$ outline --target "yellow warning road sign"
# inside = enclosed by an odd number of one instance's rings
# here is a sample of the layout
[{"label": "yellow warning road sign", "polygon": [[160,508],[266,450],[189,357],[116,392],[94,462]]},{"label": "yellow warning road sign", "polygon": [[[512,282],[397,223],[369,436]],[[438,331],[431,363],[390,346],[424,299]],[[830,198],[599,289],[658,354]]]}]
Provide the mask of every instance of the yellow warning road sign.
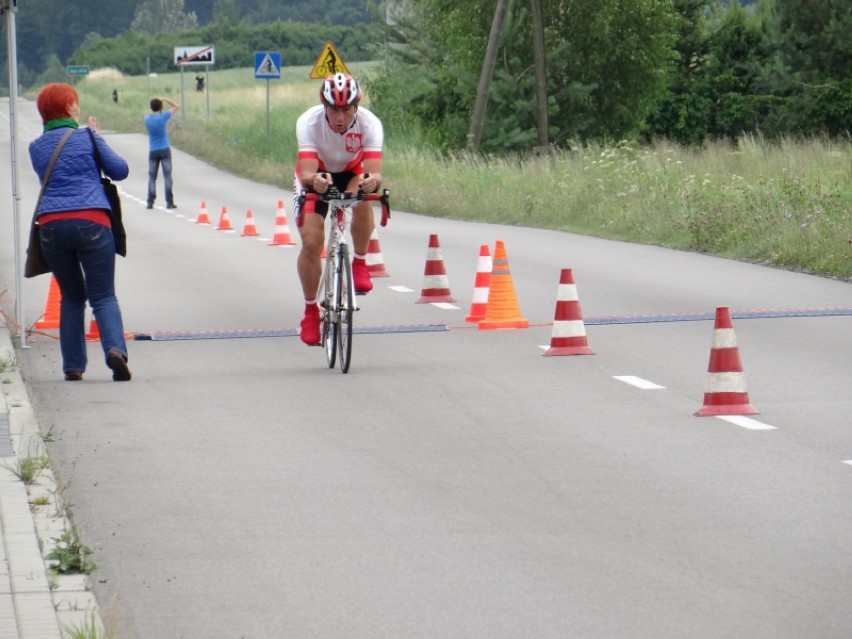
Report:
[{"label": "yellow warning road sign", "polygon": [[341,73],[350,74],[339,54],[336,50],[331,42],[327,42],[322,51],[318,57],[309,77],[312,79],[323,79],[330,75],[337,73]]}]

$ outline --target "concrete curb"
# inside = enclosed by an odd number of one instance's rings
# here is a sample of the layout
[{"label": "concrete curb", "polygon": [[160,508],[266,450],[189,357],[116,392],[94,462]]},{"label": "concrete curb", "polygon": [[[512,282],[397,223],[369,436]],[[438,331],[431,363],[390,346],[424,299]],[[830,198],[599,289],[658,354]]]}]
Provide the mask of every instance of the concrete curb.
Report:
[{"label": "concrete curb", "polygon": [[16,353],[7,328],[0,326],[0,639],[62,639],[74,633],[84,632],[87,637],[98,638],[107,636],[88,575],[52,575],[47,557],[56,546],[57,538],[73,527],[66,517],[61,492],[50,468],[44,468],[32,484],[26,485],[16,473],[21,462],[28,459],[47,459],[47,451],[31,406],[26,388],[17,366]]}]

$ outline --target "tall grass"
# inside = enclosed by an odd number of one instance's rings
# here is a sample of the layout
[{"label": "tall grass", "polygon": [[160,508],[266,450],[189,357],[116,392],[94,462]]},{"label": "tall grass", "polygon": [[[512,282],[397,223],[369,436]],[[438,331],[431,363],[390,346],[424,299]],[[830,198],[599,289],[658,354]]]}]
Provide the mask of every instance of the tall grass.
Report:
[{"label": "tall grass", "polygon": [[[610,238],[699,251],[852,281],[852,140],[785,140],[778,143],[747,135],[736,142],[711,142],[698,151],[662,142],[642,146],[624,142],[612,145],[591,144],[541,157],[517,156],[499,157],[440,152],[420,146],[412,132],[387,130],[384,174],[395,208],[430,215],[556,229]],[[282,79],[269,81],[269,112],[267,133],[267,80],[255,80],[251,69],[211,71],[208,93],[196,93],[191,73],[129,78],[107,71],[96,71],[78,84],[83,116],[94,111],[104,128],[127,132],[144,132],[142,121],[151,96],[162,95],[182,100],[183,109],[170,134],[174,145],[235,173],[287,188],[291,186],[296,150],[294,123],[301,111],[317,102],[318,81],[308,80],[309,67],[282,69]],[[361,79],[368,79],[375,65],[358,63],[349,69]],[[119,103],[111,103],[112,89],[119,89]]]}]

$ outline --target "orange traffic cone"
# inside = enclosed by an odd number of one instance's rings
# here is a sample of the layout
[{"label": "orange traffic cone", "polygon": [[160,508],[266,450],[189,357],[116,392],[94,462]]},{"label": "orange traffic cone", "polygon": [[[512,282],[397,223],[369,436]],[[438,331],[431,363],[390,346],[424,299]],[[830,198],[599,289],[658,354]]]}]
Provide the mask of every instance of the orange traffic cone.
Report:
[{"label": "orange traffic cone", "polygon": [[283,202],[282,200],[278,200],[277,207],[277,211],[275,221],[273,238],[269,245],[275,246],[278,245],[284,245],[291,246],[296,244],[291,237]]},{"label": "orange traffic cone", "polygon": [[222,230],[229,231],[233,230],[228,214],[227,209],[224,205],[221,210],[220,218],[219,223],[216,230]]},{"label": "orange traffic cone", "polygon": [[426,262],[424,272],[424,281],[421,296],[416,303],[451,302],[456,301],[451,294],[441,252],[437,234],[432,234],[429,238]]},{"label": "orange traffic cone", "polygon": [[389,273],[386,271],[380,246],[377,230],[374,228],[369,241],[367,253],[365,258],[368,271],[372,277],[389,277]]},{"label": "orange traffic cone", "polygon": [[474,286],[473,296],[469,314],[465,319],[466,322],[478,322],[485,318],[485,313],[488,300],[490,285],[492,266],[492,261],[488,244],[482,244],[480,249]]},{"label": "orange traffic cone", "polygon": [[543,355],[547,356],[568,355],[590,355],[595,354],[588,346],[582,314],[576,288],[571,269],[562,269],[557,295],[557,300],[550,347]]},{"label": "orange traffic cone", "polygon": [[43,316],[35,322],[34,327],[40,329],[60,329],[60,314],[61,292],[55,277],[51,274],[47,300]]},{"label": "orange traffic cone", "polygon": [[503,241],[497,240],[493,257],[490,287],[485,317],[478,324],[478,330],[508,328],[527,328],[529,324],[528,320],[521,315]]},{"label": "orange traffic cone", "polygon": [[698,416],[733,415],[750,415],[759,413],[750,404],[735,334],[728,307],[717,307],[716,312],[712,344],[704,395],[704,405],[694,414]]},{"label": "orange traffic cone", "polygon": [[95,318],[93,318],[90,323],[89,331],[85,335],[85,339],[91,341],[100,340],[100,336],[99,329],[97,322]]},{"label": "orange traffic cone", "polygon": [[252,211],[248,208],[246,216],[244,227],[241,236],[258,236],[259,234],[255,224]]},{"label": "orange traffic cone", "polygon": [[205,224],[209,225],[211,222],[208,213],[207,207],[205,201],[202,201],[200,206],[199,213],[196,220],[196,224]]}]

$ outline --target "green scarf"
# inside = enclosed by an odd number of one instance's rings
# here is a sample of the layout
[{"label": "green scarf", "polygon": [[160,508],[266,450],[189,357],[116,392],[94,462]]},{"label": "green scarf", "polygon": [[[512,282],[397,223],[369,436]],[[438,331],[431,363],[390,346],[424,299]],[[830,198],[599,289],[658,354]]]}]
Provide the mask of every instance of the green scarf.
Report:
[{"label": "green scarf", "polygon": [[78,123],[75,119],[71,118],[59,118],[47,122],[44,126],[44,132],[46,132],[57,128],[64,127],[70,127],[76,129],[79,127]]}]

